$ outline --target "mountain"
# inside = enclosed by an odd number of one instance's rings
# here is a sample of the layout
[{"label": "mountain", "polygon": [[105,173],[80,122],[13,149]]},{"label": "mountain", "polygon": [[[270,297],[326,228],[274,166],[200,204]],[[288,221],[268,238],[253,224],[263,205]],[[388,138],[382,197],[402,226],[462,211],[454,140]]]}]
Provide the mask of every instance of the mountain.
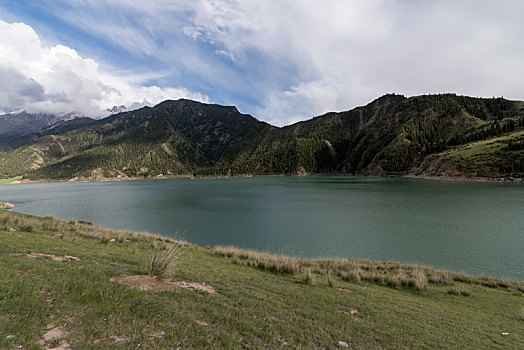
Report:
[{"label": "mountain", "polygon": [[240,142],[253,139],[266,128],[275,128],[248,115],[242,114],[234,107],[205,104],[187,100],[164,101],[153,108],[144,107],[135,111],[116,114],[100,120],[94,120],[87,125],[62,133],[51,133],[39,138],[33,142],[0,154],[0,171],[2,176],[26,175],[32,178],[68,178],[76,176],[90,176],[101,171],[104,176],[139,176],[163,174],[188,174],[199,168],[212,166],[223,152]]},{"label": "mountain", "polygon": [[39,114],[33,114],[24,111],[20,112],[0,115],[0,143],[5,142],[11,139],[37,132],[51,125],[59,120],[56,115],[37,113]]},{"label": "mountain", "polygon": [[524,177],[524,102],[507,100],[502,98],[477,98],[447,94],[409,97],[391,94],[383,96],[368,104],[346,112],[330,113],[281,128],[277,128],[238,111],[235,107],[201,103],[189,100],[165,101],[155,106],[116,114],[100,120],[80,119],[59,123],[24,137],[10,149],[0,152],[0,177],[22,176],[32,179],[48,178],[52,179],[126,177],[189,174],[201,176],[266,174],[298,174],[321,173],[386,175],[412,175],[470,177]]},{"label": "mountain", "polygon": [[[521,146],[524,142],[523,121],[524,103],[519,101],[509,101],[502,98],[484,99],[445,94],[441,95],[429,95],[407,98],[397,95],[386,95],[363,107],[340,113],[330,113],[267,133],[261,140],[225,156],[217,165],[230,170],[235,174],[263,174],[340,173],[345,174],[392,175],[461,176],[474,177],[521,176],[524,171],[524,153]],[[491,145],[474,154],[463,149],[479,149],[478,142]]]},{"label": "mountain", "polygon": [[18,135],[13,135],[5,140],[0,141],[0,150],[7,151],[5,150],[15,149],[33,142],[47,135],[60,135],[72,130],[74,130],[94,122],[93,119],[85,117],[79,117],[72,119],[60,120],[53,124],[39,130],[40,131],[27,134],[23,133],[22,136]]}]

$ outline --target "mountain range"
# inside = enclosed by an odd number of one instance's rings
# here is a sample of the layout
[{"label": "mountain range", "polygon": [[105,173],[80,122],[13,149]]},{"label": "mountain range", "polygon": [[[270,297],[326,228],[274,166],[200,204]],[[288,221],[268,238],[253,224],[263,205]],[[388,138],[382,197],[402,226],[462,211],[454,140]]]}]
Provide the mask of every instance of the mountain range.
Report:
[{"label": "mountain range", "polygon": [[313,174],[410,175],[471,178],[511,178],[519,180],[524,176],[524,102],[497,98],[476,98],[452,94],[424,95],[407,98],[401,95],[387,94],[366,105],[349,111],[329,113],[284,127],[276,127],[239,112],[236,107],[202,103],[184,99],[165,101],[155,106],[115,114],[99,120],[84,117],[66,120],[50,115],[32,115],[24,114],[0,117],[0,178],[23,176],[28,179],[95,179],[169,176],[173,175],[226,176],[280,174],[291,175]]}]

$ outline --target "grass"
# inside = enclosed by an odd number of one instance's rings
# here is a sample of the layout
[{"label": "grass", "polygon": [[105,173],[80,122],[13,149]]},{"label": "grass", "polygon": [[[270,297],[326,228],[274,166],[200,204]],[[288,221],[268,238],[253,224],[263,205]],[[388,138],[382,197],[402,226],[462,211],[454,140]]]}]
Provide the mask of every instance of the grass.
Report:
[{"label": "grass", "polygon": [[[84,223],[29,216],[14,212],[0,211],[0,348],[38,349],[48,327],[58,327],[64,332],[59,339],[48,341],[47,346],[55,346],[66,342],[74,349],[244,348],[336,348],[339,341],[347,342],[350,349],[368,349],[429,348],[434,349],[523,348],[522,316],[524,287],[522,283],[436,270],[426,267],[374,261],[339,259],[306,260],[232,248],[203,248],[161,237],[125,231],[111,231]],[[149,274],[151,256],[171,246],[177,246],[182,253],[176,263],[173,280],[206,284],[215,288],[217,295],[185,289],[159,292],[136,290],[109,280],[116,276]],[[29,253],[71,255],[82,260],[68,259],[60,262],[45,257],[29,260],[24,255]],[[427,278],[425,289],[418,291],[414,282],[419,275]],[[447,293],[453,287],[471,292],[468,297]],[[350,273],[360,276],[359,281],[349,277]],[[314,284],[303,283],[310,276]]]},{"label": "grass", "polygon": [[213,248],[213,253],[218,256],[231,258],[234,264],[247,266],[271,272],[285,274],[304,274],[308,272],[323,275],[331,274],[347,282],[358,283],[362,281],[374,284],[396,288],[401,287],[410,287],[417,291],[424,291],[428,284],[447,286],[459,282],[466,284],[505,289],[511,292],[524,293],[524,282],[504,280],[485,276],[473,276],[462,273],[435,269],[430,267],[379,261],[347,259],[301,259],[294,257],[273,254],[251,250],[240,249],[230,246],[218,246]]},{"label": "grass", "polygon": [[3,179],[0,179],[0,184],[7,184],[14,181],[21,180],[23,179],[23,176],[17,176],[15,177]]},{"label": "grass", "polygon": [[524,130],[517,130],[517,131],[493,138],[473,142],[450,149],[440,153],[428,156],[425,161],[426,165],[434,163],[439,165],[433,171],[437,173],[445,173],[450,170],[461,172],[467,176],[490,177],[494,177],[509,176],[515,173],[523,174],[520,170],[511,171],[511,162],[518,161],[524,157],[524,150],[516,151],[508,151],[507,148],[510,141],[522,140],[524,137]]}]

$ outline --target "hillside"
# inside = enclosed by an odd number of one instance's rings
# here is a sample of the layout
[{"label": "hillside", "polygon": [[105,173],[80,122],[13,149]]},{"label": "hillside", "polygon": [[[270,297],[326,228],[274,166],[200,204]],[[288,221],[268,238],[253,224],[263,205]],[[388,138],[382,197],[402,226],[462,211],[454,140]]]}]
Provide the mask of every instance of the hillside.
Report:
[{"label": "hillside", "polygon": [[524,175],[524,102],[495,98],[486,99],[445,94],[419,96],[408,98],[397,95],[386,95],[365,106],[344,112],[327,114],[281,128],[275,127],[239,112],[236,108],[201,103],[187,100],[165,101],[154,107],[116,114],[101,120],[76,119],[66,124],[56,124],[42,131],[10,141],[11,147],[0,153],[0,177],[7,178],[22,176],[30,179],[115,178],[184,175],[208,176],[229,175],[330,173],[345,174],[444,176],[453,177],[499,177],[521,179]]},{"label": "hillside", "polygon": [[[523,283],[471,276],[419,266],[346,259],[306,260],[241,250],[229,247],[202,248],[156,236],[123,231],[115,232],[82,222],[57,220],[51,217],[42,218],[0,210],[0,348],[120,349],[125,348],[309,348],[392,349],[407,348],[462,349],[497,348],[522,349],[524,341]],[[176,245],[179,257],[172,271],[160,279],[148,276],[150,257]]]}]

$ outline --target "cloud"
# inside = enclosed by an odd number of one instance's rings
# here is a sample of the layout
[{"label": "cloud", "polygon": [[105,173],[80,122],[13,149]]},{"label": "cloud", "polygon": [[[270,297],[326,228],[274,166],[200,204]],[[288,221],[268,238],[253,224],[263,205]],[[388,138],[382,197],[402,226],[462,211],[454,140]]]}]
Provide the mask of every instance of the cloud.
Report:
[{"label": "cloud", "polygon": [[524,5],[520,2],[493,3],[489,1],[450,1],[430,2],[396,1],[356,1],[334,0],[328,2],[287,0],[271,1],[202,1],[195,5],[190,34],[198,33],[197,39],[211,41],[219,44],[240,62],[248,51],[262,52],[276,61],[293,62],[297,75],[286,78],[289,85],[268,92],[262,97],[264,102],[255,110],[267,120],[280,124],[285,124],[333,110],[342,110],[366,103],[387,92],[395,92],[408,95],[448,92],[480,96],[502,95],[514,98],[524,98],[524,68],[521,63],[524,58],[524,45],[518,37],[524,30],[524,23],[515,13],[524,13]]},{"label": "cloud", "polygon": [[44,94],[44,90],[43,86],[33,80],[26,77],[18,71],[14,69],[5,68],[0,66],[0,106],[11,106],[11,109],[23,109],[28,104],[43,101],[45,97]]},{"label": "cloud", "polygon": [[[520,37],[524,30],[524,23],[517,14],[524,13],[524,3],[520,1],[493,2],[489,0],[440,1],[434,2],[403,0],[324,1],[296,0],[150,0],[146,2],[123,0],[102,0],[90,2],[79,0],[57,0],[40,6],[39,10],[51,13],[73,29],[72,34],[62,33],[62,37],[71,39],[69,45],[89,54],[84,56],[99,57],[95,63],[82,58],[74,59],[76,69],[97,70],[98,88],[82,90],[92,74],[78,74],[78,79],[71,79],[71,89],[80,89],[87,96],[103,90],[105,98],[118,99],[119,94],[139,98],[141,94],[163,97],[155,88],[142,91],[139,87],[150,81],[163,86],[185,86],[169,93],[191,95],[191,91],[198,91],[218,103],[238,105],[241,110],[273,123],[283,125],[330,111],[346,110],[366,103],[385,93],[394,92],[407,95],[448,92],[477,96],[502,96],[524,100],[524,44]],[[43,86],[46,96],[65,97],[60,91],[55,91],[23,67],[9,66]],[[139,71],[165,72],[160,76],[147,78]],[[121,67],[125,62],[127,71],[118,71],[113,67]],[[98,62],[107,74],[92,66]],[[98,106],[104,98],[92,97]],[[84,35],[75,38],[79,31]]]},{"label": "cloud", "polygon": [[37,33],[29,26],[22,23],[8,23],[0,20],[0,109],[6,111],[24,109],[33,112],[61,113],[75,111],[91,116],[99,116],[107,109],[115,105],[130,105],[134,103],[151,105],[166,99],[189,98],[201,101],[208,101],[207,97],[198,93],[194,93],[183,88],[161,88],[157,86],[141,86],[141,84],[151,76],[143,75],[116,76],[100,71],[98,63],[93,59],[81,57],[74,49],[61,45],[47,47],[43,45]]}]

